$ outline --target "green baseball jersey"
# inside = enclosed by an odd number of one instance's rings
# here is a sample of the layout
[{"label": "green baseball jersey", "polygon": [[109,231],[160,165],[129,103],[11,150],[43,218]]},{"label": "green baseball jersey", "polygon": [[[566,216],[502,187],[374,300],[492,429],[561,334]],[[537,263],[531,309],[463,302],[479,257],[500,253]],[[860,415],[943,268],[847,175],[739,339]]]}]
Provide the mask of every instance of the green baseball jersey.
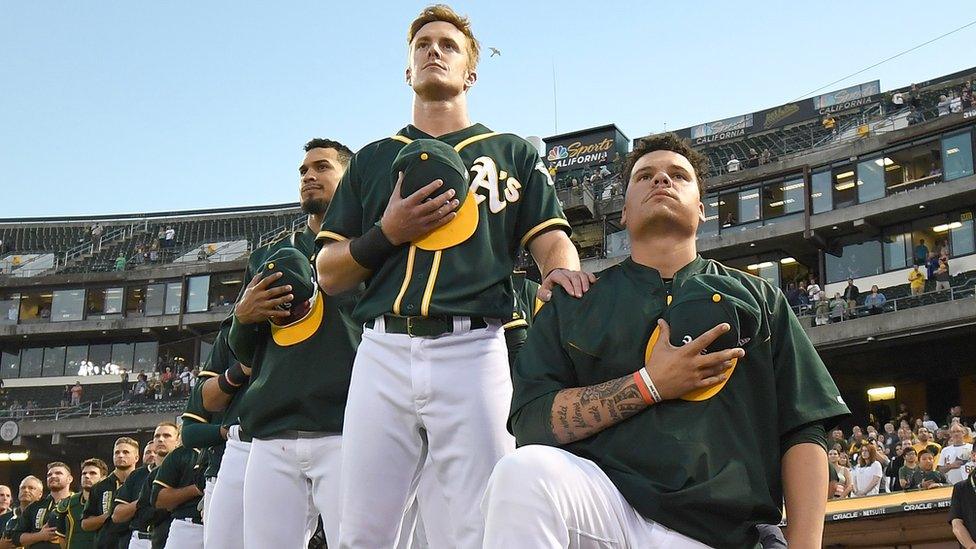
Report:
[{"label": "green baseball jersey", "polygon": [[[216,477],[225,445],[225,440],[221,434],[224,414],[208,412],[203,404],[203,386],[206,379],[220,375],[212,371],[202,370],[199,375],[201,381],[192,389],[183,413],[181,417],[183,425],[181,435],[183,445],[206,451],[211,458],[204,475],[209,478]],[[220,352],[230,354],[226,342],[226,334],[229,330],[229,326],[219,332],[211,352],[211,359]],[[205,366],[209,367],[214,361],[208,360]]]},{"label": "green baseball jersey", "polygon": [[[21,534],[36,533],[46,526],[56,526],[57,515],[56,508],[57,504],[49,494],[40,500],[29,505],[25,510],[23,514],[18,517],[17,523],[12,532],[11,538],[15,545],[21,545],[20,538]],[[60,544],[48,542],[39,542],[29,546],[33,549],[60,549]]]},{"label": "green baseball jersey", "polygon": [[139,531],[151,533],[151,545],[153,549],[161,549],[165,547],[172,518],[171,513],[165,510],[155,508],[151,497],[153,493],[154,483],[160,467],[155,467],[148,474],[140,490],[140,494],[137,503],[137,510],[132,522]]},{"label": "green baseball jersey", "polygon": [[[599,274],[600,280],[579,300],[559,290],[539,312],[515,366],[513,380],[514,392],[510,425],[518,445],[541,444],[556,446],[597,463],[639,514],[713,547],[748,547],[757,544],[756,523],[776,524],[781,520],[782,490],[780,439],[802,427],[820,423],[829,428],[849,412],[827,370],[790,308],[783,294],[762,279],[698,257],[666,283],[656,270],[627,260]],[[675,304],[683,303],[682,288],[700,288],[702,276],[719,290],[707,300],[732,306],[740,329],[737,342],[747,354],[738,360],[726,383],[709,397],[692,399],[689,395],[650,406],[639,413],[586,439],[562,446],[554,439],[551,422],[553,401],[559,390],[598,384],[634,373],[645,364],[645,353],[658,319],[667,315],[673,296]]]},{"label": "green baseball jersey", "polygon": [[149,502],[155,477],[158,467],[143,466],[135,471],[131,475],[139,475],[134,479],[130,476],[120,491],[121,498],[128,502],[135,501],[137,505],[136,512],[128,525],[130,530],[148,533],[153,532],[155,527],[169,518],[169,513],[164,510],[157,510]]},{"label": "green baseball jersey", "polygon": [[83,530],[81,525],[83,512],[88,503],[87,494],[80,492],[61,500],[56,507],[57,516],[55,520],[55,526],[59,535],[65,538],[66,544],[66,549],[93,549],[96,533]]},{"label": "green baseball jersey", "polygon": [[[160,491],[165,488],[179,489],[196,484],[199,450],[181,445],[168,455],[159,466],[153,481],[152,492],[150,496],[150,503],[155,506]],[[170,511],[171,518],[179,520],[188,518],[197,520],[201,519],[198,506],[201,496],[196,496],[185,501]]]},{"label": "green baseball jersey", "polygon": [[122,483],[114,471],[92,487],[88,501],[83,513],[84,518],[103,515],[108,512],[109,516],[97,532],[95,546],[100,549],[117,547],[120,538],[129,534],[126,525],[115,525],[110,517],[116,494]]},{"label": "green baseball jersey", "polygon": [[[493,132],[480,123],[465,129],[440,136],[439,140],[454,147],[469,170],[470,188],[479,207],[478,225],[472,237],[457,246],[437,251],[425,251],[413,245],[400,246],[368,279],[366,290],[355,311],[355,319],[361,323],[384,314],[411,316],[457,315],[511,319],[513,296],[511,277],[517,250],[545,231],[556,228],[570,232],[570,227],[563,214],[551,179],[535,149],[526,141],[514,135]],[[391,177],[392,163],[402,147],[413,140],[433,137],[410,125],[394,136],[367,145],[354,155],[337,189],[318,236],[320,241],[340,241],[360,236],[380,220],[388,204],[395,182]]]},{"label": "green baseball jersey", "polygon": [[19,507],[15,507],[0,515],[0,538],[4,538],[9,539],[10,535],[8,530],[8,526],[12,527],[17,519],[19,511]]},{"label": "green baseball jersey", "polygon": [[[150,473],[150,468],[144,465],[135,469],[128,477],[116,493],[114,504],[125,504],[138,502],[142,487]],[[139,525],[135,523],[135,518],[125,523],[119,523],[130,530],[139,530]],[[147,533],[148,530],[141,530]]]},{"label": "green baseball jersey", "polygon": [[[331,297],[320,291],[317,296],[323,307],[318,326],[309,328],[314,331],[301,341],[279,343],[270,322],[242,326],[234,319],[228,338],[229,346],[237,358],[252,368],[251,378],[240,405],[241,427],[249,436],[260,438],[271,438],[286,431],[300,431],[338,433],[342,431],[342,422],[355,352],[362,336],[362,326],[350,318],[358,297],[358,290]],[[272,246],[259,256],[268,257],[280,246],[293,246],[311,259],[316,251],[314,237],[309,229]],[[311,312],[303,322],[315,321],[316,314]],[[262,266],[259,262],[252,266],[255,272]]]}]

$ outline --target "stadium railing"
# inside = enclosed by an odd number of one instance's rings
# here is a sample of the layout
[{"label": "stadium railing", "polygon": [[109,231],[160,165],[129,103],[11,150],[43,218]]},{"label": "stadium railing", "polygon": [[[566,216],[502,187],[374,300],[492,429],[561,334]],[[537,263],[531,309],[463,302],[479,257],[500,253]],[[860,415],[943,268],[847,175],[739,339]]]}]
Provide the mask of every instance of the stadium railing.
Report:
[{"label": "stadium railing", "polygon": [[[879,313],[872,313],[872,307],[861,304],[853,308],[845,308],[845,314],[839,319],[831,315],[830,309],[827,315],[828,323],[844,322],[890,312],[894,312],[942,302],[954,301],[960,299],[973,298],[976,293],[976,276],[956,286],[952,286],[947,290],[926,292],[919,295],[910,295],[886,300]],[[814,305],[792,306],[795,315],[800,318],[815,318],[817,314]],[[834,299],[827,299],[828,303]]]}]

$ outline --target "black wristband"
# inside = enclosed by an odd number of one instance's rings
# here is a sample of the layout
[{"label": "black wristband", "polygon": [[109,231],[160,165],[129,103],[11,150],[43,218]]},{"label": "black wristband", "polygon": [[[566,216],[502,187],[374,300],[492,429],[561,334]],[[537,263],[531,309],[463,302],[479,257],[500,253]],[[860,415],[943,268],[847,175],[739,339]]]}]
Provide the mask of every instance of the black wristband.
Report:
[{"label": "black wristband", "polygon": [[238,387],[249,381],[249,375],[244,372],[242,366],[239,362],[235,362],[225,373],[227,380],[233,385]]},{"label": "black wristband", "polygon": [[235,385],[230,382],[227,377],[226,372],[224,374],[217,377],[217,381],[218,387],[224,394],[232,396],[236,394],[242,387],[242,385]]},{"label": "black wristband", "polygon": [[372,271],[380,267],[394,250],[398,247],[391,243],[382,231],[379,225],[375,225],[360,237],[352,240],[349,246],[350,253],[355,261],[363,267]]}]

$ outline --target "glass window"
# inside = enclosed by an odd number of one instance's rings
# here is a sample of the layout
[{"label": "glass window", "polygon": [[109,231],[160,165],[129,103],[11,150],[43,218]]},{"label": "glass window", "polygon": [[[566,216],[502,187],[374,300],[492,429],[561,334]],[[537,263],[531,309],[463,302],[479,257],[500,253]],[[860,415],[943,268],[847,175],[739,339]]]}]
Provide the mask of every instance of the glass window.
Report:
[{"label": "glass window", "polygon": [[719,218],[719,195],[706,195],[703,200],[705,216],[705,220],[699,224],[698,236],[710,236],[718,234]]},{"label": "glass window", "polygon": [[43,364],[43,348],[33,348],[23,349],[21,353],[21,377],[41,377]]},{"label": "glass window", "polygon": [[73,290],[61,290],[53,292],[52,313],[51,318],[52,322],[73,321],[83,320],[84,316],[85,290],[81,289],[75,289]]},{"label": "glass window", "polygon": [[52,292],[34,291],[21,293],[20,303],[19,318],[19,323],[29,323],[48,322],[51,316]]},{"label": "glass window", "polygon": [[99,344],[89,346],[89,365],[91,368],[91,373],[100,373],[103,367],[111,362],[112,344]]},{"label": "glass window", "polygon": [[181,312],[182,302],[182,282],[171,282],[166,285],[165,312],[166,315],[178,314]]},{"label": "glass window", "polygon": [[973,165],[972,134],[970,130],[965,132],[945,137],[942,141],[942,161],[944,168],[944,179],[949,181],[974,174]]},{"label": "glass window", "polygon": [[886,197],[885,181],[883,165],[883,160],[879,158],[866,160],[859,162],[857,166],[857,190],[858,202],[862,203]]},{"label": "glass window", "polygon": [[760,191],[757,187],[752,189],[746,190],[738,192],[738,219],[740,224],[753,222],[761,220],[761,208]]},{"label": "glass window", "polygon": [[804,208],[804,201],[805,185],[802,178],[796,178],[763,185],[763,219],[769,219],[784,215],[802,212]]},{"label": "glass window", "polygon": [[155,370],[157,358],[158,343],[154,341],[148,342],[139,342],[135,344],[134,348],[133,371],[138,372],[151,372]]},{"label": "glass window", "polygon": [[938,142],[932,141],[928,143],[904,148],[886,153],[884,157],[874,160],[875,164],[879,167],[883,167],[888,195],[937,182],[942,178],[942,165]]},{"label": "glass window", "polygon": [[20,304],[20,293],[0,292],[0,325],[15,324],[17,323]]},{"label": "glass window", "polygon": [[948,230],[947,215],[938,215],[915,220],[912,224],[912,244],[914,263],[921,265],[925,264],[931,254],[939,255],[944,251],[948,254]]},{"label": "glass window", "polygon": [[974,232],[973,213],[970,211],[952,214],[949,225],[951,257],[956,257],[976,253],[976,241],[974,241]]},{"label": "glass window", "polygon": [[118,315],[122,313],[124,305],[124,292],[123,288],[96,288],[87,290],[87,309],[89,318],[97,316]]},{"label": "glass window", "polygon": [[139,286],[131,287],[127,288],[125,300],[125,315],[128,317],[139,317],[144,316],[145,310],[145,299],[147,291],[146,286]]},{"label": "glass window", "polygon": [[811,177],[811,194],[812,210],[814,214],[830,211],[833,207],[833,195],[831,187],[832,176],[830,171],[824,171],[814,172]]},{"label": "glass window", "polygon": [[146,292],[144,312],[145,316],[158,316],[163,314],[166,290],[166,284],[152,284],[147,286]]},{"label": "glass window", "polygon": [[65,375],[84,375],[85,369],[87,363],[88,347],[85,345],[69,346],[66,350],[65,371]]},{"label": "glass window", "polygon": [[737,225],[739,223],[738,216],[738,194],[734,193],[724,193],[719,196],[718,208],[719,212],[720,225],[723,229]]},{"label": "glass window", "polygon": [[766,280],[776,288],[780,288],[780,282],[779,261],[766,260],[757,263],[748,265],[747,269],[749,272]]},{"label": "glass window", "polygon": [[112,364],[117,368],[110,368],[109,373],[116,373],[120,370],[131,370],[133,362],[134,343],[116,343],[112,345]]},{"label": "glass window", "polygon": [[855,244],[849,244],[843,247],[839,256],[825,253],[827,277],[826,283],[840,282],[850,278],[859,278],[883,273],[882,252],[881,240],[871,240],[866,242]]},{"label": "glass window", "polygon": [[211,311],[229,311],[233,306],[242,289],[243,273],[224,273],[222,274],[215,274],[210,276],[209,303]]},{"label": "glass window", "polygon": [[187,288],[187,312],[204,312],[208,310],[209,304],[209,299],[210,275],[195,276],[188,279]]},{"label": "glass window", "polygon": [[65,360],[66,348],[62,346],[58,347],[48,347],[44,349],[43,368],[42,377],[64,376],[65,372]]},{"label": "glass window", "polygon": [[214,346],[212,342],[210,342],[205,339],[201,339],[200,344],[200,352],[201,362],[209,361],[210,356]]},{"label": "glass window", "polygon": [[13,347],[6,348],[6,346],[0,354],[0,378],[7,379],[15,378],[19,376],[20,358],[20,349]]},{"label": "glass window", "polygon": [[855,204],[857,199],[857,183],[853,166],[849,165],[846,165],[832,169],[833,187],[833,193],[832,201],[835,209],[846,207]]},{"label": "glass window", "polygon": [[884,266],[886,271],[890,271],[907,268],[911,265],[912,252],[911,247],[911,230],[909,226],[900,226],[885,229],[882,241],[884,253]]}]

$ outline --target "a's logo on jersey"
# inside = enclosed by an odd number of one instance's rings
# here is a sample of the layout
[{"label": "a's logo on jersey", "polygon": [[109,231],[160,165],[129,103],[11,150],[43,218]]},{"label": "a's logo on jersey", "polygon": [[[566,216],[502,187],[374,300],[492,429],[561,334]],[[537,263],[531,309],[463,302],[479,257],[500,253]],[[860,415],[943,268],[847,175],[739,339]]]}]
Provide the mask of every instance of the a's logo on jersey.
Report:
[{"label": "a's logo on jersey", "polygon": [[[522,184],[513,176],[504,171],[499,171],[494,160],[487,156],[481,156],[476,159],[470,169],[473,174],[470,190],[476,194],[476,200],[479,205],[487,199],[490,212],[496,214],[504,210],[508,203],[513,203],[519,200]],[[478,192],[479,188],[487,191],[487,196]],[[499,187],[504,183],[504,189]]]},{"label": "a's logo on jersey", "polygon": [[548,152],[547,159],[550,161],[556,161],[567,158],[569,156],[569,152],[567,148],[563,145],[556,145]]},{"label": "a's logo on jersey", "polygon": [[544,175],[549,186],[554,186],[554,182],[552,178],[553,173],[550,172],[545,166],[541,159],[536,163],[535,169],[540,172]]}]

